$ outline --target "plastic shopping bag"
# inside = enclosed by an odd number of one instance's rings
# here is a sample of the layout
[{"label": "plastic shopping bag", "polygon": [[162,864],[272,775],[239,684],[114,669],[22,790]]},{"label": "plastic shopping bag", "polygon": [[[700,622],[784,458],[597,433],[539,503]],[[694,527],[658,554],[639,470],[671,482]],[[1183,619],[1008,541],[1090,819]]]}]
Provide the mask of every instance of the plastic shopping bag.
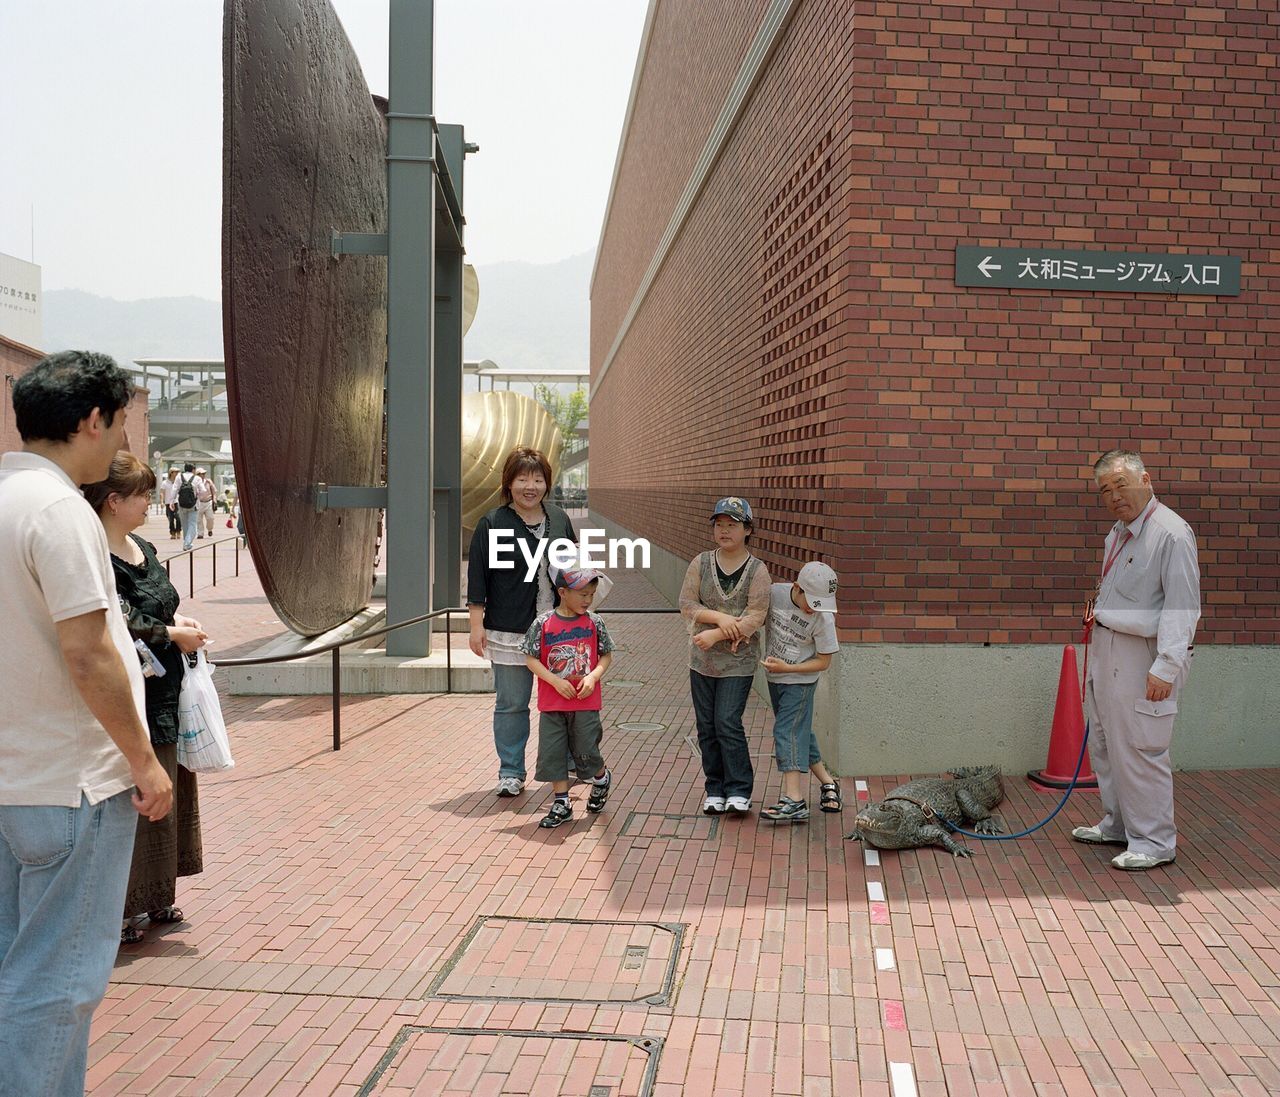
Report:
[{"label": "plastic shopping bag", "polygon": [[234,764],[225,723],[211,673],[214,666],[208,662],[203,651],[199,652],[184,657],[184,678],[178,702],[179,735],[177,757],[178,763],[193,773],[209,773],[231,768]]}]

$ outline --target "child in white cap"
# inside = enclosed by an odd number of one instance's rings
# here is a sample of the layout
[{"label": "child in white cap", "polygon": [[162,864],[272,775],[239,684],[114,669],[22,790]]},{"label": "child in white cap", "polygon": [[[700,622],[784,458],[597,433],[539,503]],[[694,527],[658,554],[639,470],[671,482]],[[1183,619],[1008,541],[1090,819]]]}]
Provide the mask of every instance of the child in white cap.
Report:
[{"label": "child in white cap", "polygon": [[603,811],[612,787],[612,775],[600,753],[602,696],[600,684],[612,661],[613,643],[602,618],[589,610],[596,595],[606,593],[609,580],[601,572],[590,568],[551,569],[550,578],[560,600],[557,606],[536,617],[519,645],[531,673],[537,678],[539,721],[536,780],[552,783],[554,799],[539,827],[555,828],[572,819],[568,762],[571,756],[579,776],[592,785],[586,808],[591,814]]},{"label": "child in white cap", "polygon": [[838,812],[843,808],[839,783],[823,764],[812,724],[814,700],[819,674],[828,668],[832,657],[839,649],[835,628],[837,577],[831,566],[815,561],[804,564],[795,583],[775,583],[771,585],[768,625],[768,656],[761,663],[767,674],[770,699],[775,716],[774,732],[776,761],[782,776],[782,796],[777,805],[762,810],[761,817],[775,823],[799,823],[810,818],[804,790],[806,769],[820,780],[820,809],[826,812]]}]

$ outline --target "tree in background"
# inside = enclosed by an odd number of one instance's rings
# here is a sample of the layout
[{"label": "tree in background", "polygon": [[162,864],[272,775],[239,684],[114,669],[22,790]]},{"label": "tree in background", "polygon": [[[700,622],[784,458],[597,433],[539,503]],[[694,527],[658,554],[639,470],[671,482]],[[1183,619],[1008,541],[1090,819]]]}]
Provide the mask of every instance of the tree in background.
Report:
[{"label": "tree in background", "polygon": [[567,395],[544,383],[539,383],[534,386],[536,399],[555,420],[560,429],[564,445],[569,446],[581,421],[586,418],[588,409],[587,391],[580,386]]}]

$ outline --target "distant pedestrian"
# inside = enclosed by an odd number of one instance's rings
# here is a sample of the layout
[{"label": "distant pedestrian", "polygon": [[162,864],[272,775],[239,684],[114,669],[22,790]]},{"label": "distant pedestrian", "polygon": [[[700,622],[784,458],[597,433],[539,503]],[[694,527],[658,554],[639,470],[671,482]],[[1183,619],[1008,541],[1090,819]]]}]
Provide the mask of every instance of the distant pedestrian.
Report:
[{"label": "distant pedestrian", "polygon": [[169,537],[171,541],[181,537],[182,529],[178,503],[178,485],[179,470],[175,465],[168,469],[167,477],[160,485],[161,497],[168,523]]},{"label": "distant pedestrian", "polygon": [[556,827],[572,818],[568,757],[572,758],[578,775],[592,785],[586,808],[592,814],[602,811],[612,788],[612,776],[600,752],[602,695],[600,685],[612,662],[613,644],[602,617],[589,611],[604,575],[591,568],[552,570],[551,579],[560,599],[556,608],[540,614],[530,626],[519,648],[526,656],[528,669],[538,680],[539,729],[536,780],[552,783],[554,799],[540,825],[543,829]]},{"label": "distant pedestrian", "polygon": [[214,506],[216,495],[215,487],[202,466],[195,469],[196,478],[195,483],[197,503],[197,520],[198,538],[212,537],[214,532]]},{"label": "distant pedestrian", "polygon": [[[467,601],[470,618],[469,646],[474,655],[490,658],[495,682],[493,736],[499,765],[496,795],[511,798],[523,792],[526,775],[526,751],[530,730],[530,704],[533,676],[519,647],[533,619],[554,607],[558,599],[550,581],[545,550],[531,576],[522,554],[534,555],[539,549],[539,541],[578,540],[572,523],[565,511],[546,499],[551,480],[551,467],[544,453],[524,446],[511,450],[502,471],[502,495],[505,502],[479,520],[471,542],[468,559]],[[495,567],[494,548],[501,545],[510,567]]]},{"label": "distant pedestrian", "polygon": [[177,496],[184,551],[192,549],[198,531],[198,502],[195,482],[196,478],[195,467],[192,462],[186,462],[178,480]]},{"label": "distant pedestrian", "polygon": [[711,531],[717,549],[699,554],[689,565],[680,593],[679,608],[691,626],[689,655],[691,690],[705,785],[704,813],[744,815],[750,811],[754,775],[742,717],[761,655],[761,630],[769,608],[770,582],[766,566],[747,549],[754,524],[750,503],[739,497],[726,497],[714,504]]},{"label": "distant pedestrian", "polygon": [[28,1097],[66,1097],[83,1094],[91,1018],[105,991],[118,948],[120,918],[139,812],[153,822],[169,814],[172,786],[152,747],[145,723],[143,673],[120,608],[104,530],[77,485],[102,480],[123,440],[126,410],[134,395],[133,380],[106,355],[69,350],[44,359],[12,385],[12,400],[23,449],[0,458],[0,617],[6,632],[0,648],[0,920],[0,1092]]},{"label": "distant pedestrian", "polygon": [[843,808],[840,785],[824,764],[813,728],[814,701],[819,674],[829,668],[832,656],[840,651],[835,628],[837,577],[831,566],[813,560],[802,567],[795,583],[773,583],[767,627],[768,655],[763,661],[774,718],[775,761],[782,776],[782,793],[779,803],[761,811],[761,817],[776,823],[801,823],[810,817],[804,789],[806,769],[820,781],[819,807],[826,812],[838,812]]}]

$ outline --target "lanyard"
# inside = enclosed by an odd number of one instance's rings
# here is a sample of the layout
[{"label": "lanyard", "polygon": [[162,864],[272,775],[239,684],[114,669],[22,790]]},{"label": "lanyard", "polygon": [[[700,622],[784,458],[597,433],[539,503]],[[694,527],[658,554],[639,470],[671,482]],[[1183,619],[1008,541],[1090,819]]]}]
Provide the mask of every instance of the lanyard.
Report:
[{"label": "lanyard", "polygon": [[[1107,575],[1114,565],[1120,553],[1127,544],[1135,535],[1131,529],[1126,529],[1124,537],[1120,539],[1107,558],[1102,573],[1102,579],[1105,579]],[[1152,502],[1144,511],[1140,518],[1139,533],[1140,533],[1150,515],[1158,505],[1157,501],[1153,498]]]}]

